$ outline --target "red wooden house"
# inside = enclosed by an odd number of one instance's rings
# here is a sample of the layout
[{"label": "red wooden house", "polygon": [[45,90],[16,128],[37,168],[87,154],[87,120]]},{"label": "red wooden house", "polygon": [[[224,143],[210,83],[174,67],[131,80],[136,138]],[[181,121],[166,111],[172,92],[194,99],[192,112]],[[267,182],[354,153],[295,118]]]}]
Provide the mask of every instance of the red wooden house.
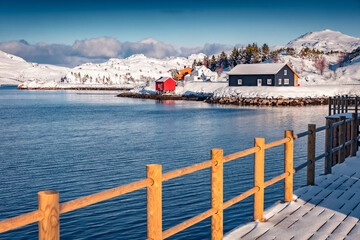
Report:
[{"label": "red wooden house", "polygon": [[176,81],[174,80],[170,77],[161,77],[161,78],[155,81],[156,85],[156,90],[160,92],[170,92],[175,91],[176,87]]}]

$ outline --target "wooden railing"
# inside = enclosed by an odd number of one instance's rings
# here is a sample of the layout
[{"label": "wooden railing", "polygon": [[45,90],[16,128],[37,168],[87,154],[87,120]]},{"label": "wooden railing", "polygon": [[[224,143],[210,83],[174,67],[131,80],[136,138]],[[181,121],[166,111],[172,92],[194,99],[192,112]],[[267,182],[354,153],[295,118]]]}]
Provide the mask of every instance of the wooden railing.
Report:
[{"label": "wooden railing", "polygon": [[[285,131],[284,138],[267,144],[264,138],[255,138],[254,147],[243,151],[223,156],[223,149],[211,149],[211,160],[162,174],[162,165],[151,164],[146,167],[147,178],[132,183],[59,204],[59,193],[55,191],[43,191],[38,193],[38,210],[9,219],[0,222],[0,233],[33,223],[38,221],[39,239],[59,239],[59,215],[71,211],[118,196],[147,187],[147,239],[157,240],[167,238],[211,216],[211,239],[223,239],[223,210],[254,194],[253,213],[254,220],[264,221],[263,215],[264,207],[264,189],[269,186],[284,179],[284,201],[293,201],[293,174],[307,167],[307,185],[315,185],[315,162],[325,157],[325,174],[331,173],[332,155],[337,152],[344,158],[345,146],[351,146],[350,156],[355,156],[357,151],[358,129],[358,121],[354,113],[352,118],[344,119],[336,123],[327,122],[326,126],[316,128],[316,125],[310,124],[307,131],[294,135],[292,131]],[[163,232],[162,225],[162,182],[201,170],[207,168],[211,168],[211,208],[200,214]],[[223,203],[223,164],[254,153],[254,187]],[[284,144],[284,173],[264,182],[264,156],[265,150]],[[293,160],[294,140],[308,136],[308,153],[306,162],[297,167],[293,168]],[[333,129],[343,126],[351,122],[351,136],[349,141],[343,141],[340,146],[332,147]],[[316,133],[326,130],[326,152],[315,157]]]},{"label": "wooden railing", "polygon": [[350,97],[346,95],[347,96],[329,97],[329,103],[328,101],[329,107],[329,116],[332,115],[341,113],[345,113],[352,112],[357,114],[359,113],[360,101],[360,97]]}]

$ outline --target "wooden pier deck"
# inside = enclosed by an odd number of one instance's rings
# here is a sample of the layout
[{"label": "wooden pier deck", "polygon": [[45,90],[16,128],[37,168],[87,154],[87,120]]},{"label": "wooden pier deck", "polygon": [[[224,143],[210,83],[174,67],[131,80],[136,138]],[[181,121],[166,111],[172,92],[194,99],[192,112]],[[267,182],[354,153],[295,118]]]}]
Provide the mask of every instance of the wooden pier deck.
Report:
[{"label": "wooden pier deck", "polygon": [[332,174],[324,175],[316,178],[316,185],[303,187],[294,192],[294,202],[280,202],[275,204],[264,212],[265,222],[254,221],[241,226],[234,230],[224,237],[225,240],[246,239],[259,239],[259,240],[272,239],[360,239],[360,152],[358,152],[356,157],[347,158],[345,162],[334,167]]}]

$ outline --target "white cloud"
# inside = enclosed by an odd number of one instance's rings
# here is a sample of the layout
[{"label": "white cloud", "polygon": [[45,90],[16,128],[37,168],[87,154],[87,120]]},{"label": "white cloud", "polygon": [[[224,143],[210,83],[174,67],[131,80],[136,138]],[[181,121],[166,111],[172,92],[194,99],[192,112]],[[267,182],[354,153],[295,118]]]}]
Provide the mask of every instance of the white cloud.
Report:
[{"label": "white cloud", "polygon": [[119,53],[121,52],[122,46],[122,45],[117,39],[109,37],[102,37],[98,38],[88,39],[80,41],[76,41],[72,46],[73,53],[80,56],[92,58],[104,57],[107,58],[118,57]]},{"label": "white cloud", "polygon": [[103,62],[111,58],[118,57],[125,58],[135,54],[144,54],[145,56],[157,58],[163,58],[171,56],[188,56],[195,53],[204,53],[207,55],[217,54],[223,51],[231,50],[233,47],[221,44],[206,44],[202,47],[186,48],[185,47],[177,48],[173,45],[161,42],[150,38],[137,42],[121,42],[114,38],[110,37],[98,37],[100,38],[95,38],[76,41],[72,46],[60,44],[53,44],[39,43],[32,46],[23,40],[0,43],[0,50],[16,55],[23,58],[28,61],[32,62],[52,64],[72,67],[81,64],[88,62],[96,63]]}]

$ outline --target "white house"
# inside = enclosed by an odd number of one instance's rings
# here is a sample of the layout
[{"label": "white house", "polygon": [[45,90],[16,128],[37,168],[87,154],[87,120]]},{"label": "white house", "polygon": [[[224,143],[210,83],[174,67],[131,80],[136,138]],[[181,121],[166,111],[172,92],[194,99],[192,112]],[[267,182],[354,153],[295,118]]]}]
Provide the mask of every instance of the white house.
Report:
[{"label": "white house", "polygon": [[191,74],[185,76],[184,80],[187,81],[217,81],[217,78],[218,76],[216,72],[213,72],[209,69],[204,66],[195,66]]}]

